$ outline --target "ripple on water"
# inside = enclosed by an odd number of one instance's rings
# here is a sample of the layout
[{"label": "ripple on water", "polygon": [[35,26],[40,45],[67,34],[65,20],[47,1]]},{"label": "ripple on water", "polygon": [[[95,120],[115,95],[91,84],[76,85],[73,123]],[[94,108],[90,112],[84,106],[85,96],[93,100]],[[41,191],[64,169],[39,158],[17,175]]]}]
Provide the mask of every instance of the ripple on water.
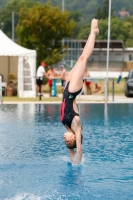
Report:
[{"label": "ripple on water", "polygon": [[83,128],[83,158],[80,166],[71,165],[69,161],[68,152],[63,141],[63,133],[66,131],[64,126],[59,121],[59,105],[20,105],[3,105],[0,111],[0,136],[1,140],[0,151],[0,199],[28,200],[67,199],[85,200],[102,199],[133,199],[133,192],[132,188],[133,182],[133,139],[132,141],[133,133],[132,112],[133,108],[133,104],[110,104],[106,107],[102,104],[83,104],[80,106],[81,110],[81,120]]}]

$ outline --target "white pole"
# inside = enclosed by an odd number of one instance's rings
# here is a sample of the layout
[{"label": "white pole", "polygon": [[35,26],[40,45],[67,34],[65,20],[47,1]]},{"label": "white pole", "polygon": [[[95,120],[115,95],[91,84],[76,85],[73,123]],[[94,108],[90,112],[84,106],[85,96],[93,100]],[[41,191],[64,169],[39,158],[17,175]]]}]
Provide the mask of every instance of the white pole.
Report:
[{"label": "white pole", "polygon": [[107,103],[108,99],[108,75],[109,61],[109,51],[110,37],[110,26],[111,12],[111,0],[109,0],[109,6],[108,21],[108,35],[107,50],[107,56],[106,71],[106,77],[105,92],[105,100]]},{"label": "white pole", "polygon": [[12,12],[12,39],[14,42],[14,12]]},{"label": "white pole", "polygon": [[[62,11],[63,13],[65,9],[64,0],[62,0]],[[64,47],[64,39],[62,39],[62,44]],[[64,56],[62,60],[62,61],[64,65]]]},{"label": "white pole", "polygon": [[1,22],[1,29],[3,32],[4,28],[4,22]]},{"label": "white pole", "polygon": [[62,0],[62,10],[64,13],[65,8],[64,10],[65,7],[64,2],[64,0]]}]

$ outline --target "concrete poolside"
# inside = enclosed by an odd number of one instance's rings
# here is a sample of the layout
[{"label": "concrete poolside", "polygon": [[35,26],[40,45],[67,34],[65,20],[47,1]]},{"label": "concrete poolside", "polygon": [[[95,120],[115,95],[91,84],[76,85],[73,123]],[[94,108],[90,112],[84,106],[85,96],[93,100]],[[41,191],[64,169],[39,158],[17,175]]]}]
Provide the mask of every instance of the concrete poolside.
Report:
[{"label": "concrete poolside", "polygon": [[[58,96],[56,97],[49,97],[49,94],[44,94],[44,97],[43,95],[42,100],[39,100],[39,97],[34,99],[35,98],[22,98],[20,99],[16,97],[16,99],[14,98],[12,99],[7,97],[7,99],[5,98],[2,99],[2,103],[5,104],[32,104],[30,103],[37,104],[60,104],[62,99],[62,94],[58,94]],[[105,99],[105,95],[103,94],[94,94],[90,95],[78,95],[77,98],[77,103],[106,103]],[[133,103],[133,97],[128,98],[124,95],[114,95],[114,97],[110,94],[108,97],[108,99],[107,103]]]}]

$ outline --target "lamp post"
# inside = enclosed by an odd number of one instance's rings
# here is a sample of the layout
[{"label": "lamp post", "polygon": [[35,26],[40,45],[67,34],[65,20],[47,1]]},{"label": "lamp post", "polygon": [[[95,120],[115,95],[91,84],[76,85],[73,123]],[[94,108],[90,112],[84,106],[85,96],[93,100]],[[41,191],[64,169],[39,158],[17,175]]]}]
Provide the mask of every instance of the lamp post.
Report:
[{"label": "lamp post", "polygon": [[111,0],[109,0],[109,9],[108,13],[109,11],[108,16],[108,33],[107,48],[107,55],[106,70],[106,74],[105,89],[105,100],[107,103],[108,99],[108,75],[109,61],[109,55],[110,41],[110,28],[111,14]]},{"label": "lamp post", "polygon": [[64,0],[62,0],[62,11],[64,12],[65,9]]},{"label": "lamp post", "polygon": [[4,22],[1,22],[1,29],[3,32],[4,26]]},{"label": "lamp post", "polygon": [[[62,0],[62,12],[64,12],[65,8],[64,0]],[[62,39],[62,45],[64,45],[64,39]],[[64,56],[62,60],[62,61],[64,65]]]},{"label": "lamp post", "polygon": [[12,12],[12,39],[14,42],[14,12]]},{"label": "lamp post", "polygon": [[19,16],[19,13],[13,11],[12,14],[12,39],[14,42],[15,38],[14,30],[15,28],[15,14],[18,14]]}]

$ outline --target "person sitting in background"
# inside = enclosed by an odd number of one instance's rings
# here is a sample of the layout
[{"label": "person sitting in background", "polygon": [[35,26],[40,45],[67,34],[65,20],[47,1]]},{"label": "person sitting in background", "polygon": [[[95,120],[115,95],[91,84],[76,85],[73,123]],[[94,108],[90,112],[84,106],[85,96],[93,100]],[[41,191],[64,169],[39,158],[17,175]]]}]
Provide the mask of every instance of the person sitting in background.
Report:
[{"label": "person sitting in background", "polygon": [[103,88],[101,84],[95,83],[95,86],[94,93],[103,93],[104,92]]},{"label": "person sitting in background", "polygon": [[57,77],[57,73],[53,67],[54,66],[50,66],[50,69],[47,71],[47,75],[49,80],[48,81],[48,85],[50,89],[49,92],[50,92],[50,96],[52,96],[52,79],[56,77]]},{"label": "person sitting in background", "polygon": [[66,68],[65,70],[64,65],[60,65],[60,76],[61,80],[62,92],[63,93],[66,82]]},{"label": "person sitting in background", "polygon": [[46,78],[47,76],[47,74],[44,68],[46,67],[46,63],[45,62],[41,62],[41,65],[38,67],[36,75],[36,95],[39,95],[37,94],[42,95],[43,80],[44,75]]}]

